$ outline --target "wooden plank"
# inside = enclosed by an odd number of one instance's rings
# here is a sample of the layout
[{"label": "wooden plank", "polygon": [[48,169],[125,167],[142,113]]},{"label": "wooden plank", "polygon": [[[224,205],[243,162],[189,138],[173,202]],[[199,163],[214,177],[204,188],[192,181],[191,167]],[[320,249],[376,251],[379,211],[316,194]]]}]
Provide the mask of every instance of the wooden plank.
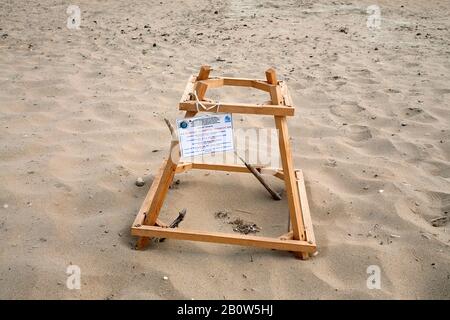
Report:
[{"label": "wooden plank", "polygon": [[196,88],[197,96],[200,101],[204,100],[205,95],[208,88],[208,86],[205,82],[201,81],[196,83]]},{"label": "wooden plank", "polygon": [[166,164],[166,162],[163,162],[158,172],[154,177],[152,184],[143,202],[135,219],[133,223],[133,226],[140,225],[142,225],[146,216],[149,211],[152,202],[155,196],[157,188],[160,183]]},{"label": "wooden plank", "polygon": [[[156,186],[152,192],[150,203],[150,206],[147,212],[144,213],[144,219],[141,225],[149,225],[153,226],[156,222],[158,217],[166,195],[170,185],[172,183],[175,172],[176,166],[169,157],[164,163],[163,171],[159,179],[154,181],[154,185]],[[136,249],[142,249],[146,247],[149,243],[150,238],[146,237],[139,237],[136,244]]]},{"label": "wooden plank", "polygon": [[316,251],[316,246],[308,243],[306,241],[292,240],[282,240],[275,238],[263,237],[247,235],[229,234],[214,232],[206,232],[202,231],[166,228],[162,228],[153,226],[132,227],[132,235],[143,237],[148,237],[169,238],[183,240],[207,242],[258,247],[272,249],[299,252],[312,253]]},{"label": "wooden plank", "polygon": [[192,169],[192,163],[179,163],[177,166],[175,173],[178,174],[178,173],[182,173],[191,169]]},{"label": "wooden plank", "polygon": [[[264,115],[287,116],[294,116],[295,112],[295,109],[291,107],[281,106],[268,105],[264,105],[232,103],[221,103],[218,112],[223,113],[234,113],[247,114]],[[179,103],[179,110],[186,111],[197,111],[195,101],[185,101]],[[206,108],[216,105],[216,103],[210,102],[202,102]],[[217,112],[217,108],[213,108],[207,112]],[[202,113],[205,110],[199,109]]]},{"label": "wooden plank", "polygon": [[233,86],[248,87],[252,88],[253,79],[243,78],[223,78],[223,82],[225,86]]},{"label": "wooden plank", "polygon": [[279,171],[277,172],[276,172],[274,176],[282,180],[283,180],[285,179],[283,171]]},{"label": "wooden plank", "polygon": [[[249,169],[245,165],[225,164],[198,163],[184,163],[179,165],[179,169],[177,167],[177,173],[180,169],[180,173],[187,170],[194,169],[220,171],[242,173],[250,173]],[[265,169],[272,171],[278,170],[273,175],[274,176],[284,181],[284,175],[282,170],[280,169],[271,168],[258,165],[253,165],[254,168],[264,175],[265,174],[269,175],[269,173],[265,173],[264,170]],[[187,165],[189,169],[185,169],[185,165]]]},{"label": "wooden plank", "polygon": [[250,79],[244,78],[223,78],[223,85],[230,86],[248,87],[253,88],[267,92],[270,92],[270,88],[273,87],[265,81],[263,80]]},{"label": "wooden plank", "polygon": [[218,88],[224,86],[224,79],[222,78],[210,78],[206,80],[202,80],[200,81],[207,84],[209,88]]},{"label": "wooden plank", "polygon": [[274,105],[283,105],[284,103],[282,95],[279,86],[272,86],[270,90],[271,102]]},{"label": "wooden plank", "polygon": [[211,66],[207,65],[202,65],[204,66],[201,66],[198,76],[196,78],[197,81],[204,80],[208,79],[211,71],[213,71],[212,70]]},{"label": "wooden plank", "polygon": [[292,227],[295,239],[305,240],[305,230],[302,217],[302,208],[300,202],[292,158],[288,132],[287,121],[286,117],[275,117],[276,128],[278,129],[279,141],[279,146],[283,169],[285,184],[289,207],[290,217],[292,223]]},{"label": "wooden plank", "polygon": [[293,101],[286,84],[284,81],[279,81],[279,85],[281,90],[281,95],[283,96],[284,104],[287,106],[294,107]]},{"label": "wooden plank", "polygon": [[214,171],[236,172],[243,173],[250,173],[249,169],[245,166],[241,165],[227,164],[220,164],[200,163],[192,163],[192,169],[215,170]]},{"label": "wooden plank", "polygon": [[193,93],[196,76],[195,75],[191,75],[188,81],[182,96],[180,100],[180,103],[186,101],[190,101],[190,94]]},{"label": "wooden plank", "polygon": [[302,170],[296,170],[297,186],[298,186],[301,205],[304,224],[306,235],[306,241],[312,244],[316,244],[316,241],[314,233],[310,210],[307,196],[305,183],[303,174]]},{"label": "wooden plank", "polygon": [[266,79],[269,84],[276,85],[278,84],[276,73],[276,72],[273,68],[269,68],[265,73],[266,75]]},{"label": "wooden plank", "polygon": [[266,78],[268,83],[272,85],[269,92],[271,97],[271,101],[273,105],[282,105],[283,103],[283,97],[281,93],[280,88],[278,85],[278,82],[275,70],[271,68],[266,71]]},{"label": "wooden plank", "polygon": [[252,87],[256,89],[261,90],[266,92],[270,92],[272,85],[267,83],[268,82],[264,81],[254,80],[252,83]]}]

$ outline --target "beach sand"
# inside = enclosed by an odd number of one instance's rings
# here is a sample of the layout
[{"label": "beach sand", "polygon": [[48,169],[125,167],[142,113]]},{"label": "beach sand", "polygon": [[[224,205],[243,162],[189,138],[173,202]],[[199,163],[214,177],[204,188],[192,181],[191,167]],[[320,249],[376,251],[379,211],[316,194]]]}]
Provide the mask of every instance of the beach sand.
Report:
[{"label": "beach sand", "polygon": [[[68,1],[1,1],[0,8],[0,299],[442,299],[450,298],[450,232],[448,221],[450,206],[450,29],[448,1],[376,1],[382,12],[380,29],[368,29],[366,9],[372,1],[189,1],[76,1],[81,11],[81,29],[66,28]],[[168,154],[170,136],[162,118],[174,120],[184,115],[177,108],[187,80],[203,63],[214,67],[213,75],[259,78],[272,66],[288,85],[296,107],[296,115],[288,119],[295,165],[304,171],[319,254],[307,261],[296,260],[291,253],[245,247],[167,240],[142,251],[133,250],[135,239],[129,229],[163,158]],[[187,217],[181,226],[212,231],[232,232],[232,226],[213,215],[220,210],[230,210],[232,217],[253,221],[262,227],[260,234],[275,236],[287,231],[287,201],[274,202],[251,175],[194,171],[178,175],[181,184],[170,191],[160,216],[167,222],[176,217],[178,211],[187,207]],[[272,117],[235,115],[234,121],[243,127],[273,127]],[[222,98],[229,101],[259,100],[259,93],[233,87]],[[66,286],[70,264],[81,269],[81,290],[69,290]],[[368,289],[368,266],[380,267],[380,289]],[[281,190],[284,184],[269,176],[274,187]],[[135,186],[136,177],[144,177],[145,187]],[[433,226],[433,219],[441,217],[441,226]]]}]

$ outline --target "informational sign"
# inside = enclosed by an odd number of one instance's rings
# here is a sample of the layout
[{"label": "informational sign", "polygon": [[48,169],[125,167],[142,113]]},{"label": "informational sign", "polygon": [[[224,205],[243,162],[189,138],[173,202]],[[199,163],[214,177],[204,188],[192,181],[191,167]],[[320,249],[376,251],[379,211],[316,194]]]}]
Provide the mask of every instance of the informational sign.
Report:
[{"label": "informational sign", "polygon": [[212,154],[234,150],[233,135],[232,114],[209,114],[192,118],[178,119],[177,122],[177,128],[180,144],[181,154],[182,158],[206,154]]}]

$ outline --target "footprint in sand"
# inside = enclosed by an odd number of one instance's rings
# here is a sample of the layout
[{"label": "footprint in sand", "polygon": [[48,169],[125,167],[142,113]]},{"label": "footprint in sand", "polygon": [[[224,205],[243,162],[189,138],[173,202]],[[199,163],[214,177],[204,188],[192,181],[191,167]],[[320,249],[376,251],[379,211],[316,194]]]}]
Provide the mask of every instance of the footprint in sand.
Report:
[{"label": "footprint in sand", "polygon": [[330,111],[333,115],[344,118],[348,119],[350,117],[362,117],[359,114],[366,110],[362,107],[357,104],[359,103],[353,102],[348,102],[340,105],[334,105],[330,107]]},{"label": "footprint in sand", "polygon": [[354,141],[359,141],[357,142],[368,140],[372,138],[372,135],[369,128],[367,126],[355,125],[350,125],[345,127],[345,136],[350,139]]}]

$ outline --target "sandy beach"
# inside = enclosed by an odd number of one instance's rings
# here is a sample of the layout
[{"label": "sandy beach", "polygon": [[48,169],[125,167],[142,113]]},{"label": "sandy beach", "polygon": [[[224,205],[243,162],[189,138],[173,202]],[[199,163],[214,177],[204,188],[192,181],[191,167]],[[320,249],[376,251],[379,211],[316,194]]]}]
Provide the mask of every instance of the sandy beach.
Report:
[{"label": "sandy beach", "polygon": [[[306,1],[298,0],[150,1],[7,1],[0,1],[0,299],[450,299],[450,92],[450,5],[448,1]],[[169,150],[170,136],[163,119],[174,121],[184,116],[177,106],[190,74],[196,74],[202,64],[212,65],[214,75],[259,78],[272,66],[289,87],[297,111],[288,119],[295,166],[303,170],[319,254],[306,261],[295,259],[291,253],[247,247],[169,240],[139,252],[133,248],[137,239],[129,234],[131,225],[163,158]],[[258,235],[276,236],[286,231],[288,208],[286,200],[274,202],[251,175],[196,171],[176,175],[180,183],[170,190],[160,217],[170,222],[183,207],[188,211],[182,226],[213,231],[233,232],[231,225],[215,216],[216,211],[228,211],[232,217],[252,221],[262,228]],[[237,88],[228,88],[217,96],[226,101],[260,101],[260,93]],[[274,127],[273,117],[237,115],[233,118],[238,127]],[[80,267],[82,288],[71,290],[66,286],[69,265]],[[68,5],[78,5],[81,14],[80,29],[67,28]],[[367,6],[376,5],[382,10],[380,28],[368,28]],[[367,288],[368,266],[380,267],[380,289]],[[272,186],[282,191],[283,183],[269,176]],[[136,187],[136,178],[143,177],[145,186]]]}]

